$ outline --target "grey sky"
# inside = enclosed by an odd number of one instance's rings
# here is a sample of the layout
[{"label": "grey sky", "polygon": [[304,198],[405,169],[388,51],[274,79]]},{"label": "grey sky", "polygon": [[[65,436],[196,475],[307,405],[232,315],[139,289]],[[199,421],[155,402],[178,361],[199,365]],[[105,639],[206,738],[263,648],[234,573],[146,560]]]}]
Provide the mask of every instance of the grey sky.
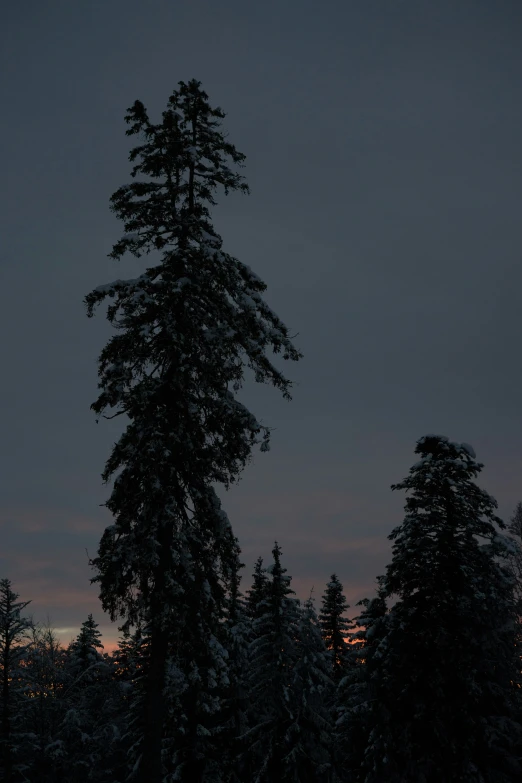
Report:
[{"label": "grey sky", "polygon": [[244,549],[247,580],[258,553],[268,558],[276,537],[300,596],[314,584],[317,596],[335,569],[353,602],[371,591],[390,554],[385,535],[400,521],[404,497],[388,488],[409,471],[416,439],[430,431],[472,443],[485,467],[480,483],[499,500],[500,514],[507,518],[522,495],[521,405],[520,401],[522,137],[522,7],[514,0],[268,1],[261,3],[174,0],[40,3],[31,1],[4,9],[0,45],[2,177],[0,225],[1,421],[0,524],[1,528],[0,575],[9,577],[40,620],[48,612],[67,640],[91,610],[112,639],[92,586],[85,548],[93,555],[108,515],[99,505],[109,493],[98,478],[118,429],[117,422],[96,423],[88,407],[96,395],[96,358],[109,332],[101,315],[88,321],[81,300],[92,287],[140,271],[136,259],[117,265],[106,257],[121,228],[108,209],[109,196],[130,177],[124,111],[138,97],[157,117],[178,80],[201,79],[212,103],[223,106],[230,138],[246,156],[251,195],[222,198],[214,216],[227,250],[248,263],[268,284],[267,301],[294,331],[305,358],[287,371],[298,383],[290,405],[270,389],[248,388],[246,396],[256,413],[274,427],[272,452],[258,457],[223,501]]}]

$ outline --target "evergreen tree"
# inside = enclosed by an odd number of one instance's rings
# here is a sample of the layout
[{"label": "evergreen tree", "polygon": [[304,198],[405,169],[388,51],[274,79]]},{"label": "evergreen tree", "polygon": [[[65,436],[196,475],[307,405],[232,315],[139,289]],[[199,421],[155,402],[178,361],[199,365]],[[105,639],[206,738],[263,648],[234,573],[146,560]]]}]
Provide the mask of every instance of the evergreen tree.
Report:
[{"label": "evergreen tree", "polygon": [[269,581],[267,576],[266,571],[263,567],[263,558],[259,557],[256,562],[254,567],[253,580],[250,590],[247,591],[246,610],[249,616],[253,621],[258,616],[258,612],[264,612],[264,607],[263,600],[266,596]]},{"label": "evergreen tree", "polygon": [[321,611],[319,616],[322,633],[327,649],[331,652],[332,666],[332,675],[334,680],[337,684],[345,673],[348,656],[349,646],[346,639],[353,628],[353,623],[344,616],[349,606],[343,593],[343,587],[336,574],[332,574],[331,579],[327,586],[323,597]]},{"label": "evergreen tree", "polygon": [[351,642],[347,656],[348,664],[345,669],[345,674],[337,684],[336,694],[332,712],[334,717],[335,725],[333,736],[335,767],[341,781],[348,783],[355,783],[362,780],[361,774],[368,738],[372,729],[372,712],[375,706],[371,684],[367,676],[366,659],[375,653],[378,657],[380,653],[376,650],[385,634],[383,625],[386,619],[387,608],[385,599],[379,589],[377,596],[371,600],[366,598],[356,604],[363,607],[359,616],[354,619],[354,624],[359,630],[350,634]]},{"label": "evergreen tree", "polygon": [[331,658],[323,640],[312,597],[311,595],[301,608],[297,629],[297,654],[292,673],[293,706],[292,713],[293,719],[288,731],[288,738],[291,749],[284,761],[289,770],[285,780],[301,783],[331,783],[334,779],[334,771],[332,761],[332,738],[333,728],[329,712],[334,685],[331,669]]},{"label": "evergreen tree", "polygon": [[61,765],[60,760],[64,754],[63,742],[58,736],[60,724],[64,716],[64,701],[62,697],[65,685],[65,651],[61,645],[53,629],[48,622],[46,626],[34,624],[30,630],[31,638],[22,660],[22,664],[25,692],[28,697],[25,701],[22,724],[23,730],[20,754],[29,767],[25,771],[26,777],[39,783],[57,783],[60,779],[58,771]]},{"label": "evergreen tree", "polygon": [[101,652],[103,645],[101,641],[101,633],[98,629],[98,624],[93,620],[93,615],[89,614],[87,620],[83,622],[77,638],[69,644],[67,659],[67,670],[74,687],[81,687],[88,682],[97,678],[99,670],[106,665]]},{"label": "evergreen tree", "polygon": [[19,752],[20,726],[26,700],[25,687],[25,679],[21,664],[30,643],[31,619],[22,617],[22,612],[31,601],[18,602],[19,595],[12,590],[11,581],[7,579],[0,579],[0,670],[1,682],[0,705],[0,770],[3,780],[8,783],[19,779],[26,765]]},{"label": "evergreen tree", "polygon": [[294,714],[298,698],[292,673],[298,657],[298,632],[300,619],[299,604],[290,585],[291,579],[281,564],[281,550],[276,541],[273,552],[274,563],[266,569],[270,576],[266,591],[255,610],[256,618],[253,623],[253,639],[250,644],[248,682],[250,698],[249,719],[249,729],[244,738],[248,773],[246,778],[254,783],[282,783],[293,779],[289,755],[294,748],[295,736],[291,730],[294,725]]},{"label": "evergreen tree", "polygon": [[130,152],[133,182],[118,189],[111,198],[112,208],[128,232],[116,243],[110,256],[119,260],[128,250],[138,257],[152,253],[158,261],[135,280],[119,280],[96,289],[85,298],[90,316],[97,305],[109,297],[108,320],[118,330],[100,354],[100,395],[92,407],[97,414],[126,415],[129,422],[108,460],[103,476],[106,481],[117,474],[108,504],[116,522],[105,530],[94,564],[102,605],[112,618],[125,617],[125,624],[147,623],[150,645],[142,707],[141,737],[133,745],[138,755],[132,759],[135,780],[158,783],[174,764],[176,780],[197,780],[209,773],[205,760],[215,758],[217,749],[210,747],[220,705],[217,693],[226,680],[224,650],[218,639],[225,610],[226,583],[234,565],[234,538],[213,486],[216,482],[228,488],[248,461],[255,443],[267,450],[269,433],[236,397],[248,367],[257,381],[271,383],[289,399],[291,384],[269,359],[269,349],[293,361],[301,356],[290,341],[288,330],[261,298],[265,285],[245,264],[222,251],[222,241],[211,223],[210,211],[217,189],[247,191],[247,186],[233,167],[242,165],[244,159],[221,131],[222,109],[212,109],[198,81],[192,80],[173,92],[159,124],[152,123],[143,104],[138,101],[127,111],[128,135],[140,135],[141,143]]},{"label": "evergreen tree", "polygon": [[227,612],[224,626],[226,630],[226,647],[228,654],[228,673],[229,685],[225,688],[221,736],[221,753],[225,758],[226,780],[230,783],[242,783],[245,775],[241,760],[242,750],[241,738],[247,730],[248,688],[246,680],[248,669],[248,647],[251,637],[251,622],[246,610],[246,602],[240,590],[240,569],[244,566],[239,561],[239,546],[237,546],[237,566],[231,577],[227,601]]},{"label": "evergreen tree", "polygon": [[65,664],[66,685],[62,696],[64,715],[58,734],[61,745],[61,763],[59,767],[60,779],[65,783],[85,783],[92,781],[98,783],[112,783],[116,753],[113,746],[120,736],[120,728],[117,724],[119,690],[114,676],[113,663],[110,656],[102,654],[101,634],[93,617],[90,613],[87,619],[83,622],[78,635],[68,647]]},{"label": "evergreen tree", "polygon": [[[386,780],[390,783],[448,783],[459,780],[480,783],[506,783],[520,779],[520,726],[516,721],[514,698],[514,606],[512,585],[505,563],[508,551],[504,537],[497,532],[506,525],[495,515],[496,501],[473,482],[482,467],[470,446],[450,442],[442,436],[427,436],[419,440],[415,452],[421,456],[404,481],[391,488],[408,490],[405,521],[391,533],[394,554],[384,576],[379,578],[379,610],[367,625],[364,672],[371,704],[371,730],[367,738],[364,762],[358,779],[370,783]],[[383,613],[381,605],[393,597],[396,602]]]}]

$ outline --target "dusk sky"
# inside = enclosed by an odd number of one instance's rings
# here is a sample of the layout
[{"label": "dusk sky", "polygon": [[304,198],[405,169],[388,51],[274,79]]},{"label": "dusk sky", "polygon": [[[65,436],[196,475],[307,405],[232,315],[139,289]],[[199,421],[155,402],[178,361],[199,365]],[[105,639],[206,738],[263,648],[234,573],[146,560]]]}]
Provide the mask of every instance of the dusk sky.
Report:
[{"label": "dusk sky", "polygon": [[102,612],[88,563],[111,516],[101,505],[110,493],[99,477],[122,420],[96,422],[89,405],[97,397],[97,357],[110,333],[101,311],[90,321],[81,300],[92,288],[120,277],[136,277],[146,265],[132,257],[118,264],[106,257],[123,228],[109,210],[110,194],[130,179],[124,113],[139,98],[157,120],[178,80],[200,79],[213,104],[224,108],[230,140],[245,154],[251,195],[222,196],[213,216],[226,250],[251,266],[267,283],[266,301],[292,330],[304,360],[284,368],[296,383],[291,404],[268,387],[248,386],[243,396],[257,416],[274,428],[270,453],[257,454],[238,485],[221,496],[243,550],[245,588],[258,554],[269,560],[274,539],[278,540],[297,595],[320,597],[332,571],[338,574],[351,604],[371,593],[390,556],[389,531],[401,521],[405,497],[389,488],[409,472],[416,440],[429,432],[472,444],[485,467],[479,483],[499,501],[499,513],[506,521],[522,496],[522,218],[522,6],[518,0],[283,0],[252,3],[236,0],[110,0],[106,2],[28,1],[3,7],[1,39],[1,141],[2,157],[0,277],[1,368],[0,577],[8,577],[37,620],[50,619],[66,644],[92,611],[110,648],[119,633]]}]

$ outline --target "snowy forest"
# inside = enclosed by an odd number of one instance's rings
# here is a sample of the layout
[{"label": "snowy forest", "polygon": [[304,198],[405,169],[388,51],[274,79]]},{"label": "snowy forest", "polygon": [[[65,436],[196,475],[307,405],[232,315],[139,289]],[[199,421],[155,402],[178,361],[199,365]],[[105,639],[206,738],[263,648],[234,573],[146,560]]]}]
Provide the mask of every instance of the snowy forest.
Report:
[{"label": "snowy forest", "polygon": [[103,283],[84,297],[88,318],[103,304],[114,333],[100,353],[98,371],[99,396],[91,406],[98,420],[122,416],[122,430],[101,474],[111,491],[105,505],[113,518],[91,563],[102,607],[121,631],[117,650],[105,653],[93,609],[76,638],[65,648],[51,626],[32,622],[29,596],[18,596],[15,582],[0,580],[0,777],[7,783],[450,783],[509,783],[522,780],[522,502],[507,523],[496,515],[497,501],[476,483],[482,467],[471,445],[430,433],[418,438],[410,474],[390,489],[404,493],[404,518],[389,535],[393,554],[384,574],[376,576],[375,594],[349,607],[338,575],[303,602],[296,598],[279,543],[257,560],[251,579],[244,576],[240,545],[216,491],[236,483],[256,448],[269,452],[271,431],[240,400],[243,383],[268,384],[291,401],[292,384],[282,367],[302,358],[294,336],[264,300],[265,284],[248,265],[228,254],[210,214],[219,194],[249,190],[241,171],[245,158],[227,138],[221,108],[213,108],[199,81],[178,82],[158,123],[153,123],[140,100],[126,111],[127,136],[138,138],[129,155],[132,181],[116,189],[109,203],[124,227],[109,256],[117,262],[128,253],[150,260],[140,277]]}]

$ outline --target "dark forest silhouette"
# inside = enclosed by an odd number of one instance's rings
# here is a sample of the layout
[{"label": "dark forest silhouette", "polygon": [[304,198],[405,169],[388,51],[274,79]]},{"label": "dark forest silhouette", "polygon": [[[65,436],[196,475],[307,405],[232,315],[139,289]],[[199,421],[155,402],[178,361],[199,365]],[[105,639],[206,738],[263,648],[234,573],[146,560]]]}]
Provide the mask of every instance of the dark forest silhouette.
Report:
[{"label": "dark forest silhouette", "polygon": [[99,419],[124,416],[125,426],[105,465],[102,479],[113,484],[106,506],[113,516],[92,563],[103,609],[120,625],[121,638],[115,653],[104,653],[96,621],[89,614],[76,639],[63,649],[51,628],[33,624],[9,579],[0,580],[0,770],[6,783],[175,783],[454,783],[507,783],[522,780],[521,616],[522,586],[522,505],[517,506],[509,531],[495,512],[497,502],[474,482],[482,468],[471,446],[428,434],[416,443],[417,460],[403,481],[391,488],[407,492],[403,523],[390,533],[393,556],[372,597],[360,602],[360,614],[349,621],[342,583],[332,574],[317,615],[313,599],[297,601],[276,541],[269,566],[257,559],[251,589],[241,594],[241,550],[215,489],[235,483],[257,447],[267,452],[271,433],[238,398],[245,379],[274,386],[290,400],[292,384],[277,364],[302,358],[287,328],[263,299],[266,286],[246,264],[226,253],[210,218],[217,192],[249,191],[239,171],[245,160],[222,132],[223,110],[211,106],[199,82],[192,80],[172,92],[159,124],[152,123],[143,104],[137,100],[126,115],[127,134],[140,140],[130,153],[132,182],[114,192],[110,206],[125,228],[109,256],[118,261],[128,252],[151,263],[137,279],[119,279],[94,289],[85,299],[89,317],[104,302],[114,333],[99,358],[99,397],[91,406]]}]

